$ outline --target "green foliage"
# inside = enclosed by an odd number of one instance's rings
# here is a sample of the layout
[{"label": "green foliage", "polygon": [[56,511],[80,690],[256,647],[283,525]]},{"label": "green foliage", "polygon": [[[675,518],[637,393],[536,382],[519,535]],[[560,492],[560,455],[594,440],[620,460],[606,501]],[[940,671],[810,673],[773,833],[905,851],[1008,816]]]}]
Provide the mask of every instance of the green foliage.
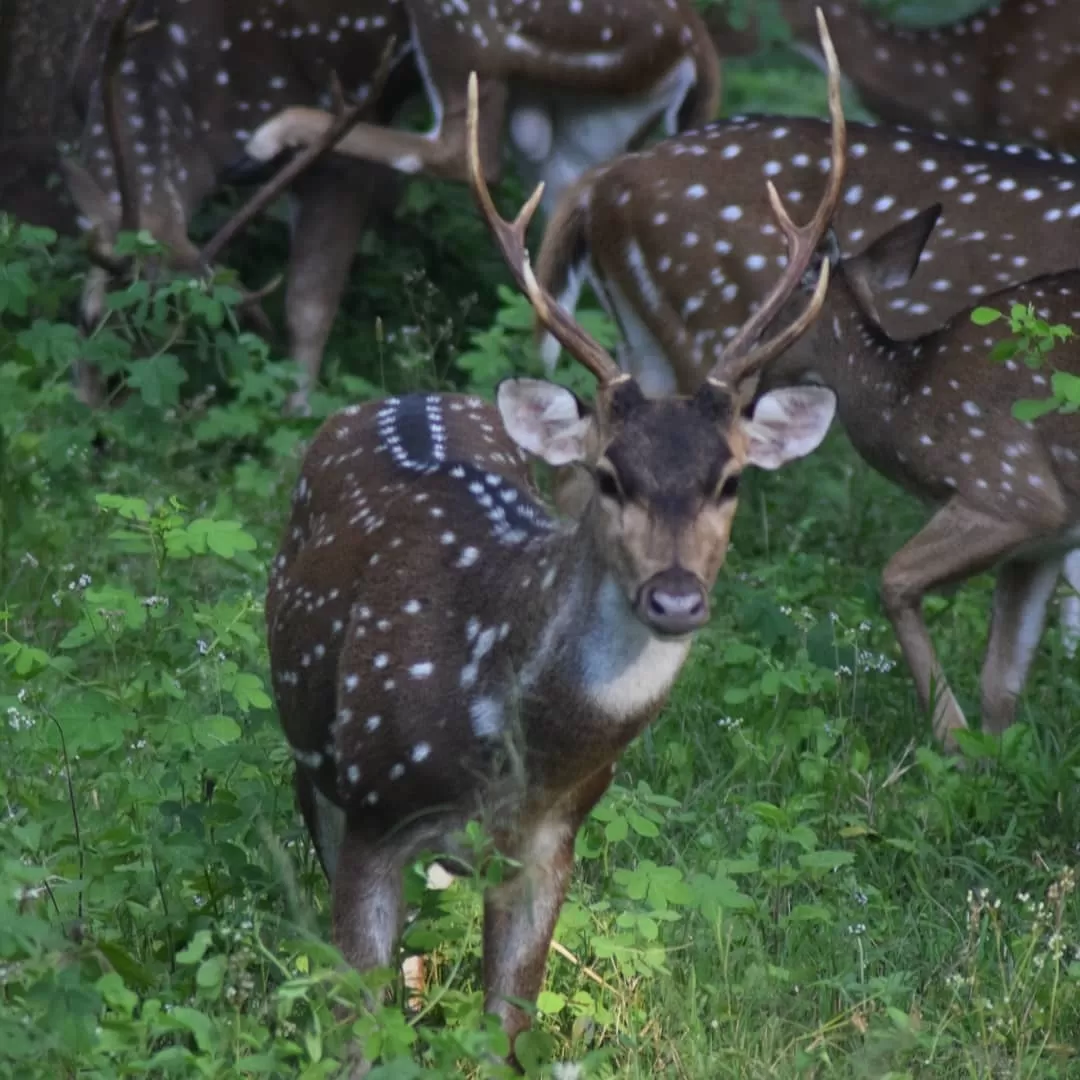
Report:
[{"label": "green foliage", "polygon": [[[1066,324],[1050,324],[1038,316],[1033,305],[1013,304],[1007,316],[996,309],[980,305],[971,312],[971,320],[977,326],[988,326],[1006,317],[1011,336],[998,341],[990,351],[990,359],[995,362],[1019,361],[1036,372],[1048,363],[1051,352],[1057,344],[1075,338],[1075,332]],[[1049,379],[1050,395],[1040,399],[1022,399],[1015,402],[1012,411],[1017,420],[1032,421],[1053,411],[1071,414],[1080,410],[1080,376],[1056,369]]]},{"label": "green foliage", "polygon": [[[24,1078],[337,1076],[353,1039],[380,1060],[372,1079],[501,1077],[505,1037],[481,1007],[479,891],[508,870],[478,828],[466,833],[475,873],[442,893],[424,888],[423,861],[407,873],[406,894],[419,913],[404,932],[403,953],[428,952],[433,980],[418,1012],[404,1013],[396,972],[352,973],[329,944],[327,888],[294,807],[289,756],[268,693],[262,597],[304,443],[320,419],[341,404],[412,386],[490,392],[509,373],[540,373],[528,307],[512,289],[464,190],[422,181],[411,186],[387,236],[367,236],[330,347],[311,422],[280,417],[294,374],[262,339],[239,329],[235,280],[156,279],[157,250],[145,235],[121,238],[136,263],[135,281],[111,296],[103,325],[85,341],[73,321],[84,261],[74,246],[0,218],[0,754],[0,1075]],[[860,464],[841,437],[777,475],[747,477],[710,628],[702,635],[663,719],[634,745],[577,840],[578,863],[537,1007],[536,1031],[517,1048],[533,1076],[647,1078],[1076,1076],[1080,1035],[1080,905],[1074,883],[1080,842],[1080,677],[1050,629],[1014,728],[1001,740],[964,733],[963,768],[935,752],[877,596],[878,570],[921,520],[921,510]],[[927,605],[932,631],[960,699],[972,708],[991,589],[981,581]],[[728,65],[726,108],[825,109],[821,75],[774,58]],[[112,373],[116,407],[92,416],[73,402],[67,368],[82,354]],[[282,259],[284,231],[271,222],[235,260],[242,279],[257,281]],[[1051,364],[1055,331],[1034,322],[1025,349]],[[555,376],[585,394],[591,380],[563,360]],[[609,345],[613,328],[592,308],[585,325]],[[365,996],[386,988],[397,998],[370,1010]]]}]

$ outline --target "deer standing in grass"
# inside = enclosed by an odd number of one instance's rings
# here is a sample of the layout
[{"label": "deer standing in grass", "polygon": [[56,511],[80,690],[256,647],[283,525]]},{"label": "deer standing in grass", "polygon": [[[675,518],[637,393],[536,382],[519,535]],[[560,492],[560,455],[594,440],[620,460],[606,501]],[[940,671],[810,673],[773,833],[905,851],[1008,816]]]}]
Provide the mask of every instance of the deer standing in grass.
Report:
[{"label": "deer standing in grass", "polygon": [[[827,7],[841,65],[867,107],[884,121],[978,138],[1037,143],[1053,149],[1080,153],[1080,6],[1071,0],[1002,0],[967,17],[945,25],[920,30],[892,26],[870,11],[862,0],[834,0]],[[811,0],[782,0],[781,7],[790,22],[798,51],[820,64]]]},{"label": "deer standing in grass", "polygon": [[[790,246],[788,268],[691,397],[654,400],[537,285],[524,238],[542,193],[539,188],[512,224],[499,218],[486,187],[479,145],[479,81],[471,75],[468,94],[469,174],[476,198],[514,277],[551,333],[599,380],[594,403],[589,407],[564,388],[539,379],[508,379],[498,387],[496,408],[464,394],[415,394],[348,408],[327,420],[306,454],[286,533],[271,571],[266,608],[273,686],[284,730],[294,753],[298,801],[331,885],[333,938],[348,960],[360,969],[390,965],[402,917],[402,869],[423,850],[460,857],[455,835],[470,819],[485,821],[500,852],[522,864],[518,873],[485,896],[484,979],[487,1008],[500,1016],[512,1045],[529,1020],[512,998],[535,1001],[571,870],[575,834],[608,786],[622,750],[660,711],[709,611],[709,593],[724,560],[741,471],[750,466],[773,469],[816,448],[834,414],[832,393],[815,387],[782,390],[759,399],[753,418],[745,417],[741,398],[747,381],[809,326],[826,294],[828,267],[801,315],[770,341],[759,340],[801,279],[835,207],[843,171],[844,125],[836,66],[830,75],[834,180],[809,225],[796,229],[773,191],[778,223]],[[531,485],[528,457],[582,470],[592,487],[586,505],[572,522],[554,519]]]},{"label": "deer standing in grass", "polygon": [[[591,171],[564,196],[549,222],[538,258],[537,277],[571,313],[587,281],[621,330],[620,363],[634,373],[647,393],[693,392],[711,359],[763,296],[771,268],[786,258],[769,251],[775,229],[759,189],[761,176],[776,179],[793,199],[816,200],[828,180],[828,124],[809,118],[747,117],[721,122],[668,139]],[[1069,156],[1012,146],[990,146],[883,125],[849,124],[850,147],[844,189],[832,227],[847,255],[863,254],[874,239],[937,202],[943,209],[918,258],[917,270],[880,281],[875,297],[876,314],[889,335],[900,340],[929,332],[980,297],[1038,275],[1066,271],[1080,266],[1080,166]],[[1072,650],[1080,639],[1080,603],[1070,597],[1063,610],[1065,642]],[[1080,554],[1068,559],[1067,575],[1075,591],[1080,588]],[[542,353],[554,365],[559,347],[549,335],[542,335]],[[792,346],[793,360],[810,355],[814,345],[806,337]],[[1064,320],[1080,326],[1080,296]]]}]

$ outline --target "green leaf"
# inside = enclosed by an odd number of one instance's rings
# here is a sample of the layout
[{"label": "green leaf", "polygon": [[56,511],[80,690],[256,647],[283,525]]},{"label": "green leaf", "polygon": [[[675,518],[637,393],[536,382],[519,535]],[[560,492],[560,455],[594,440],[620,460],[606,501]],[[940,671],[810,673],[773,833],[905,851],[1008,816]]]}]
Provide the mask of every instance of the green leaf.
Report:
[{"label": "green leaf", "polygon": [[226,559],[232,559],[238,552],[256,550],[257,542],[253,536],[245,530],[240,522],[232,520],[217,520],[201,518],[192,521],[188,528],[188,535],[197,542],[205,543],[205,548]]},{"label": "green leaf", "polygon": [[175,406],[179,401],[179,387],[189,379],[178,358],[170,354],[162,354],[157,356],[140,360],[133,365],[127,377],[128,384],[139,392],[146,405],[156,409]]},{"label": "green leaf", "polygon": [[218,954],[207,959],[200,964],[196,974],[196,983],[201,989],[216,992],[221,988],[228,963],[227,955]]},{"label": "green leaf", "polygon": [[186,1029],[192,1033],[200,1050],[205,1053],[213,1050],[213,1026],[210,1018],[198,1010],[184,1006],[176,1006],[168,1014],[176,1024]]},{"label": "green leaf", "polygon": [[202,959],[213,940],[213,934],[208,930],[198,930],[187,946],[175,954],[176,962],[184,965],[197,963]]},{"label": "green leaf", "polygon": [[854,855],[850,852],[838,850],[825,850],[823,851],[813,851],[799,856],[799,863],[804,869],[824,871],[831,871],[854,862]]},{"label": "green leaf", "polygon": [[203,747],[210,748],[237,741],[243,734],[241,727],[233,718],[225,715],[217,714],[203,717],[195,726],[194,735],[197,742]]},{"label": "green leaf", "polygon": [[978,326],[985,326],[989,325],[1003,317],[1001,312],[995,309],[983,306],[979,306],[972,311],[970,316],[972,323]]},{"label": "green leaf", "polygon": [[540,993],[537,998],[537,1008],[542,1014],[549,1015],[554,1015],[562,1011],[566,1004],[566,999],[564,995],[553,991],[545,990]]},{"label": "green leaf", "polygon": [[1012,408],[1012,413],[1015,418],[1021,421],[1032,421],[1056,410],[1059,406],[1057,399],[1051,397],[1043,399],[1022,399],[1015,402]]},{"label": "green leaf", "polygon": [[659,834],[659,830],[656,824],[639,813],[633,810],[629,810],[626,815],[628,824],[638,835],[648,838],[656,838]]},{"label": "green leaf", "polygon": [[122,518],[144,522],[149,522],[151,515],[149,505],[143,499],[111,494],[99,494],[94,497],[97,504],[103,509],[115,511]]},{"label": "green leaf", "polygon": [[605,837],[609,843],[614,843],[619,842],[627,838],[629,828],[627,820],[623,817],[615,817],[606,824],[605,829]]}]

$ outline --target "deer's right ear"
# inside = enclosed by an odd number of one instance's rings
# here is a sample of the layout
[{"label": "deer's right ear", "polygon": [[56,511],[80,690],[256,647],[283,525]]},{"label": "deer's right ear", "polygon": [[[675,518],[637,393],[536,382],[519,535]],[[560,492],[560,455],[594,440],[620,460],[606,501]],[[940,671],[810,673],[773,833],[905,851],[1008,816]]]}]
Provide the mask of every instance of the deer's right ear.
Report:
[{"label": "deer's right ear", "polygon": [[499,383],[496,393],[496,403],[508,434],[522,449],[554,466],[566,465],[585,459],[588,436],[593,424],[591,413],[585,404],[566,388],[545,380],[526,378],[509,378]]}]

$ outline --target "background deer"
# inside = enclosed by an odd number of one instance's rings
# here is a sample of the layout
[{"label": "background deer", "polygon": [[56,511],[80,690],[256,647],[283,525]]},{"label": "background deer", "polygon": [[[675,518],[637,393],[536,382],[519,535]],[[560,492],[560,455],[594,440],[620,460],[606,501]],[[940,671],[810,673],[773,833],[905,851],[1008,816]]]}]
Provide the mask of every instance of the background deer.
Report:
[{"label": "background deer", "polygon": [[[1074,417],[1054,411],[1033,422],[1021,422],[1011,415],[1014,400],[1049,393],[1049,371],[1031,369],[1016,359],[994,365],[986,359],[994,338],[962,312],[934,333],[900,342],[889,336],[876,316],[875,298],[884,282],[910,274],[941,210],[937,204],[880,237],[862,254],[839,260],[819,323],[807,334],[809,348],[782,356],[763,372],[762,390],[803,382],[828,386],[837,392],[839,418],[857,451],[874,469],[936,507],[930,522],[892,557],[883,573],[882,596],[924,708],[932,710],[935,734],[948,745],[965,720],[936,657],[920,608],[924,594],[994,568],[997,578],[989,640],[981,681],[982,729],[998,734],[1011,724],[1043,628],[1046,608],[1060,574],[1066,553],[1080,546],[1080,427]],[[1008,311],[1013,304],[1032,305],[1043,319],[1076,323],[1080,270],[1042,276],[985,297],[984,304]],[[1053,350],[1052,367],[1080,376],[1080,349],[1075,338]]]},{"label": "background deer", "polygon": [[[763,294],[770,266],[786,259],[768,251],[775,228],[757,186],[760,176],[777,178],[793,199],[817,199],[826,183],[828,126],[815,118],[736,118],[677,136],[593,170],[564,196],[549,223],[538,259],[538,277],[571,312],[587,280],[622,332],[619,360],[649,392],[693,391],[714,350],[721,349]],[[1080,265],[1080,168],[1072,157],[1012,146],[998,147],[887,126],[850,124],[851,144],[844,191],[832,227],[848,253],[858,255],[879,235],[937,201],[943,207],[937,226],[918,255],[918,270],[879,282],[874,304],[884,328],[896,339],[929,332],[976,298],[1040,274],[1064,271]],[[1080,602],[1072,600],[1063,608],[1065,645],[1073,650],[1080,641]],[[1066,574],[1075,591],[1080,589],[1080,554],[1069,557]],[[550,365],[557,358],[558,344],[546,336],[541,347]],[[792,346],[798,356],[813,348],[807,338]],[[1068,313],[1074,325],[1080,317],[1080,302]]]},{"label": "background deer", "polygon": [[[1032,141],[1057,150],[1080,152],[1080,5],[1064,0],[1001,0],[955,23],[924,29],[908,29],[888,24],[859,0],[835,0],[829,4],[829,15],[842,67],[867,107],[883,120],[983,139]],[[792,27],[797,50],[819,64],[823,62],[817,47],[811,0],[782,0],[781,6]]]},{"label": "background deer", "polygon": [[[709,594],[725,555],[741,469],[751,465],[771,469],[815,449],[832,419],[832,394],[819,388],[792,388],[761,397],[752,420],[740,408],[745,381],[808,327],[824,299],[829,267],[801,315],[769,342],[757,342],[806,270],[839,196],[845,146],[836,62],[830,73],[834,181],[808,226],[796,229],[771,192],[791,260],[759,310],[736,335],[693,397],[653,400],[537,285],[524,238],[542,193],[539,188],[512,224],[499,218],[486,187],[479,144],[479,80],[469,77],[469,175],[478,203],[514,276],[544,323],[599,382],[592,408],[557,384],[516,378],[501,383],[495,408],[474,397],[424,393],[351,407],[328,419],[306,454],[286,534],[272,568],[266,607],[274,693],[294,756],[299,803],[332,886],[332,935],[349,961],[361,969],[389,965],[402,918],[401,869],[424,850],[462,858],[453,836],[470,818],[485,820],[500,852],[522,863],[520,872],[485,896],[484,975],[487,1008],[500,1016],[512,1042],[529,1021],[511,998],[535,1000],[569,877],[576,831],[606,789],[625,746],[656,717],[709,610]],[[553,519],[529,482],[528,457],[583,468],[594,486],[587,505],[572,524]]]},{"label": "background deer", "polygon": [[[333,72],[350,94],[386,121],[409,93],[416,78],[404,37],[392,58],[381,93],[372,94],[379,67],[398,20],[399,0],[364,0],[362,6],[339,0],[266,4],[248,0],[223,5],[209,0],[142,0],[126,11],[143,31],[130,41],[119,67],[119,131],[111,131],[106,114],[106,80],[100,73],[92,88],[79,161],[66,161],[67,180],[87,228],[95,230],[107,248],[122,223],[121,171],[131,172],[132,199],[128,227],[145,228],[171,248],[173,265],[190,271],[200,267],[200,251],[188,237],[191,215],[217,187],[260,118],[294,102],[323,100]],[[309,388],[315,378],[370,200],[392,174],[345,159],[322,161],[292,185],[292,236],[285,303],[290,355],[301,367],[301,381],[288,406],[291,411],[307,412]],[[96,321],[108,276],[104,270],[93,276],[84,298],[84,321]],[[108,34],[97,28],[95,65],[101,73]],[[98,17],[106,27],[117,17],[117,3],[103,6]],[[92,381],[83,388],[83,397],[100,404],[102,389]],[[126,161],[118,167],[116,146]]]},{"label": "background deer", "polygon": [[[507,56],[488,49],[487,33],[496,31],[484,22],[446,20],[438,3],[366,0],[359,5],[332,0],[314,4],[231,4],[165,0],[156,7],[159,26],[137,42],[124,67],[125,91],[140,179],[139,219],[174,250],[182,266],[193,256],[187,234],[190,214],[224,174],[236,180],[246,171],[236,165],[255,125],[287,106],[317,105],[332,69],[348,89],[365,100],[380,54],[391,37],[402,43],[387,90],[376,103],[375,122],[356,127],[352,138],[408,149],[363,155],[366,166],[340,155],[309,173],[297,188],[286,305],[290,355],[301,365],[301,383],[289,403],[290,411],[307,412],[309,387],[314,383],[374,185],[387,186],[370,162],[401,165],[409,173],[456,140],[459,176],[463,160],[463,106],[460,89],[471,66],[487,73],[498,54],[501,67],[483,80],[485,101],[512,74],[546,85],[535,101],[523,87],[510,127],[526,160],[539,156],[552,137],[546,107],[557,99],[565,109],[592,86],[595,106],[570,124],[569,158],[557,146],[546,178],[557,181],[560,168],[575,176],[586,166],[622,150],[663,112],[669,115],[669,130],[706,120],[716,112],[719,89],[718,63],[706,30],[689,4],[639,0],[614,29],[587,16],[544,29],[552,15],[529,13],[537,25],[523,25],[516,5],[509,15],[508,49],[524,48],[519,67],[504,71]],[[84,161],[91,167],[71,182],[81,209],[94,228],[116,231],[118,195],[106,124],[99,115],[90,117]],[[419,83],[418,65],[442,135],[431,140],[384,126]],[[286,110],[283,117],[314,119],[316,129],[286,141],[311,143],[325,136],[331,116],[301,108]],[[501,104],[482,135],[485,159],[499,157],[503,109]],[[530,51],[547,31],[555,35],[536,55]],[[265,124],[256,145],[265,148],[269,140]],[[578,51],[594,36],[596,52]],[[583,149],[595,155],[578,162],[573,155]],[[436,47],[430,49],[431,26],[437,28]],[[646,97],[633,97],[642,78]],[[255,156],[276,157],[279,146]]]},{"label": "background deer", "polygon": [[[504,127],[517,165],[527,180],[545,183],[545,209],[588,167],[617,155],[641,140],[661,118],[670,134],[709,121],[719,107],[719,64],[707,28],[689,0],[633,0],[616,13],[610,6],[573,0],[561,7],[502,0],[472,6],[447,4],[437,0],[404,0],[416,59],[435,122],[427,135],[370,124],[357,124],[335,148],[339,154],[387,165],[407,174],[419,173],[459,180],[466,179],[465,86],[468,72],[478,71],[485,118],[479,136],[485,178],[494,183],[501,173]],[[269,162],[286,149],[314,141],[330,122],[325,112],[293,107],[262,124],[245,146],[247,156]]]}]

